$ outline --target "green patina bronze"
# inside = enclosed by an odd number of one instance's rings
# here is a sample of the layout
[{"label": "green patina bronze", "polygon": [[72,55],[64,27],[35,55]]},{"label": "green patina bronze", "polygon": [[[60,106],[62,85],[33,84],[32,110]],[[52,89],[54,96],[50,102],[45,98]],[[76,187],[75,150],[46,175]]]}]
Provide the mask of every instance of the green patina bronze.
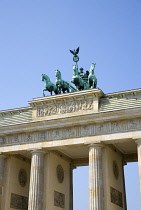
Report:
[{"label": "green patina bronze", "polygon": [[70,51],[74,56],[73,57],[73,61],[76,62],[76,66],[78,61],[79,61],[78,52],[79,54],[79,46],[76,50],[74,49],[75,50],[70,50]]},{"label": "green patina bronze", "polygon": [[89,88],[96,88],[97,86],[97,79],[94,73],[94,68],[95,70],[96,63],[94,64],[93,62],[92,65],[91,65],[89,74],[88,79]]},{"label": "green patina bronze", "polygon": [[56,85],[58,93],[61,94],[63,92],[64,94],[67,90],[67,92],[72,92],[77,90],[72,86],[70,85],[71,84],[66,81],[62,80],[61,76],[61,72],[59,70],[55,70],[56,80]]},{"label": "green patina bronze", "polygon": [[53,92],[56,94],[68,93],[71,92],[85,90],[93,88],[97,88],[97,79],[94,72],[96,64],[97,63],[92,63],[90,69],[90,71],[83,72],[84,68],[80,68],[78,72],[78,63],[79,59],[78,55],[79,51],[79,46],[77,49],[73,51],[71,49],[70,52],[74,55],[73,57],[73,61],[77,64],[73,65],[73,74],[71,82],[72,83],[76,86],[74,87],[68,82],[62,79],[61,73],[59,70],[55,70],[55,74],[56,78],[55,84],[51,82],[49,77],[45,74],[42,74],[42,81],[45,81],[45,89],[43,89],[43,96],[45,96],[45,91],[49,91],[51,94],[51,96]]},{"label": "green patina bronze", "polygon": [[84,90],[88,89],[88,82],[84,79],[82,78],[85,78],[85,74],[81,71],[82,72],[78,72],[78,67],[75,65],[73,65],[73,76],[71,81],[76,87],[76,89],[80,91],[80,90]]},{"label": "green patina bronze", "polygon": [[50,79],[46,74],[42,74],[41,76],[41,80],[45,82],[45,89],[43,89],[43,96],[45,96],[44,90],[45,91],[49,91],[51,94],[51,96],[53,91],[55,94],[58,94],[58,91],[56,85],[50,81]]}]

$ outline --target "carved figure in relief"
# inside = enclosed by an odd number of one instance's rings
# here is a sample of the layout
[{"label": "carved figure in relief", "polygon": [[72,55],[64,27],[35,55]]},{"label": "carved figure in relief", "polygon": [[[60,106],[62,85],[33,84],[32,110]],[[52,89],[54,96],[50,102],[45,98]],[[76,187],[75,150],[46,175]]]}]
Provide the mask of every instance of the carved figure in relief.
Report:
[{"label": "carved figure in relief", "polygon": [[18,135],[14,135],[13,140],[13,142],[19,142],[19,138]]},{"label": "carved figure in relief", "polygon": [[68,135],[66,136],[71,137],[75,136],[75,134],[74,129],[70,128],[68,130],[67,128],[67,133]]},{"label": "carved figure in relief", "polygon": [[100,124],[98,125],[97,126],[96,133],[100,133],[103,132],[104,128],[104,124]]},{"label": "carved figure in relief", "polygon": [[26,141],[32,141],[32,136],[29,132],[29,134],[27,134]]},{"label": "carved figure in relief", "polygon": [[46,74],[42,74],[41,78],[43,82],[44,80],[45,84],[45,89],[43,89],[43,95],[44,97],[45,95],[44,91],[45,93],[45,91],[49,91],[51,94],[51,96],[53,92],[56,94],[58,94],[58,91],[56,85],[50,81],[50,79]]},{"label": "carved figure in relief", "polygon": [[89,133],[89,126],[86,126],[86,125],[82,127],[82,134],[84,135],[88,135]]},{"label": "carved figure in relief", "polygon": [[37,117],[44,117],[44,107],[37,107]]},{"label": "carved figure in relief", "polygon": [[129,123],[129,129],[136,129],[138,125],[136,120],[130,120]]},{"label": "carved figure in relief", "polygon": [[40,138],[39,136],[40,140],[44,140],[46,137],[46,133],[43,131],[44,132],[40,132],[39,134]]},{"label": "carved figure in relief", "polygon": [[6,142],[6,138],[4,137],[0,137],[0,144],[5,144]]},{"label": "carved figure in relief", "polygon": [[115,131],[120,131],[121,129],[121,122],[113,122],[112,125],[112,130]]},{"label": "carved figure in relief", "polygon": [[44,108],[44,116],[49,116],[50,115],[57,114],[57,106],[53,104],[52,104],[48,105],[48,106]]},{"label": "carved figure in relief", "polygon": [[55,138],[59,138],[60,136],[60,131],[59,130],[55,130],[54,132],[53,130],[53,137]]},{"label": "carved figure in relief", "polygon": [[94,68],[95,70],[96,63],[92,63],[92,65],[91,65],[89,74],[88,79],[89,88],[96,88],[97,86],[97,79],[94,73]]}]

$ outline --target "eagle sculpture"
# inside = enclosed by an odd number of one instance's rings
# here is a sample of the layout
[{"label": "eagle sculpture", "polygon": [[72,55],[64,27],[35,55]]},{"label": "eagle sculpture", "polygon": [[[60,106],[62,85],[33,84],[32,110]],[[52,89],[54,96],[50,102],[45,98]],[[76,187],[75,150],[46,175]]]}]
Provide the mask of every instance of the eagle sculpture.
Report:
[{"label": "eagle sculpture", "polygon": [[79,53],[79,46],[76,50],[74,48],[74,51],[72,50],[69,51],[75,56]]}]

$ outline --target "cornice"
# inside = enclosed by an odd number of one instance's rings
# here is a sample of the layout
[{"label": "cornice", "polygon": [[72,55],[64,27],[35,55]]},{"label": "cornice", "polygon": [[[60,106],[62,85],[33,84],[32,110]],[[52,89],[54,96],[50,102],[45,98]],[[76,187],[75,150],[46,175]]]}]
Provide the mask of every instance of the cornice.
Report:
[{"label": "cornice", "polygon": [[104,95],[104,98],[126,98],[124,97],[131,95],[129,96],[134,96],[134,97],[139,94],[141,94],[141,89],[133,89],[131,90],[122,91],[118,92],[110,93]]},{"label": "cornice", "polygon": [[32,107],[23,107],[21,108],[17,108],[13,109],[5,110],[0,111],[0,117],[7,115],[11,115],[18,114],[24,112],[25,112],[32,109]]},{"label": "cornice", "polygon": [[41,105],[45,105],[50,103],[54,104],[62,102],[71,101],[73,101],[78,100],[83,98],[83,99],[91,97],[99,97],[99,98],[105,95],[104,94],[102,91],[103,90],[97,89],[90,89],[88,90],[80,91],[68,93],[57,95],[48,96],[46,97],[36,98],[31,101],[27,102],[29,103],[31,107],[35,107]]}]

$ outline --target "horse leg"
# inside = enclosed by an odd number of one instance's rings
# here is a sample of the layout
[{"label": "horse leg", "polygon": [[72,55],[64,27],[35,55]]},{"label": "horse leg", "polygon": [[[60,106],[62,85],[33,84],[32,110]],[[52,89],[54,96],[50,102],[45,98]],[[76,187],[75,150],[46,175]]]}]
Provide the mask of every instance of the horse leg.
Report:
[{"label": "horse leg", "polygon": [[62,92],[65,93],[66,89],[64,88],[62,88]]},{"label": "horse leg", "polygon": [[93,88],[96,88],[95,80],[93,80]]},{"label": "horse leg", "polygon": [[55,95],[59,94],[58,93],[58,91],[56,90],[54,90]]},{"label": "horse leg", "polygon": [[[61,87],[59,87],[59,94],[61,94]],[[64,93],[64,92],[63,91],[63,93]]]},{"label": "horse leg", "polygon": [[94,81],[94,88],[96,88],[96,83]]},{"label": "horse leg", "polygon": [[43,97],[45,97],[45,95],[44,91],[46,91],[46,89],[43,89]]}]

